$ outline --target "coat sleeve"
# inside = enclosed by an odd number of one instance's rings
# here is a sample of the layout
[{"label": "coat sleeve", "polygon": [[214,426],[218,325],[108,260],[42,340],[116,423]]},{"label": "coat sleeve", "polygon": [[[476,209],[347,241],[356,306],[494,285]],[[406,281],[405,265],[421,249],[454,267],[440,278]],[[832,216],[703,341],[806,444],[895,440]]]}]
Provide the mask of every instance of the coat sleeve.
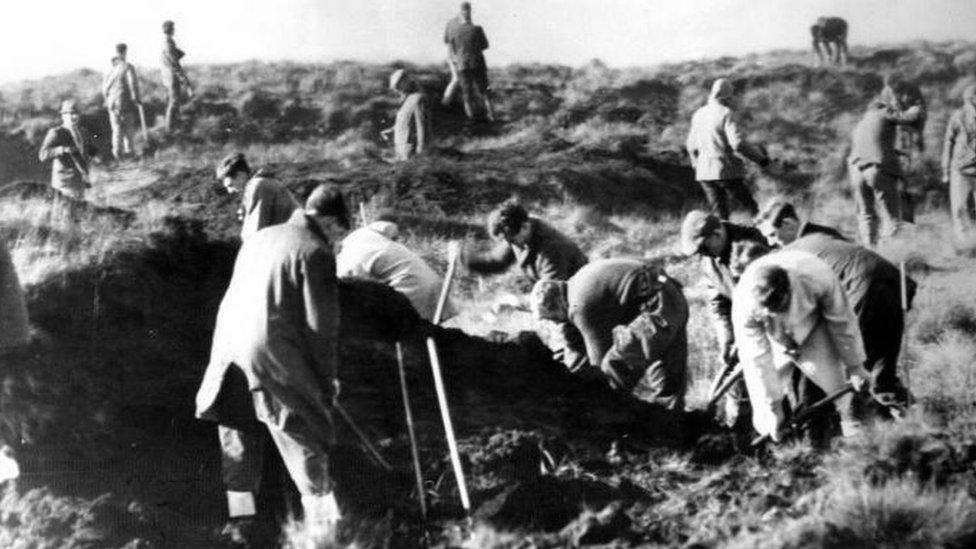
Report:
[{"label": "coat sleeve", "polygon": [[479,49],[484,50],[489,49],[489,43],[482,27],[478,27],[479,35]]},{"label": "coat sleeve", "polygon": [[743,370],[743,375],[753,410],[753,424],[758,433],[771,436],[777,441],[779,428],[783,421],[781,402],[784,394],[780,379],[774,365],[772,348],[762,320],[756,315],[753,300],[744,292],[737,292],[732,307],[732,315],[739,360]]},{"label": "coat sleeve", "polygon": [[338,377],[338,341],[340,312],[335,259],[332,254],[324,250],[318,250],[304,259],[302,266],[304,311],[308,338],[307,345],[311,352],[311,365],[313,373],[324,391],[331,390],[332,382]]},{"label": "coat sleeve", "polygon": [[585,306],[571,312],[571,318],[573,323],[578,329],[581,335],[589,364],[595,367],[599,367],[605,354],[609,349],[610,345],[606,338],[601,337],[597,323],[594,321],[597,315],[595,311],[590,310]]},{"label": "coat sleeve", "polygon": [[420,154],[426,152],[429,130],[429,119],[427,102],[425,98],[421,98],[415,106],[414,113],[414,120],[416,132],[416,142],[415,153]]},{"label": "coat sleeve", "polygon": [[949,180],[951,174],[952,152],[959,134],[960,126],[960,122],[959,113],[957,112],[951,116],[947,125],[942,152],[942,166],[943,180]]},{"label": "coat sleeve", "polygon": [[884,116],[885,120],[900,125],[914,125],[924,121],[926,117],[926,109],[920,105],[916,105],[904,110],[899,110],[891,108],[886,108]]},{"label": "coat sleeve", "polygon": [[724,128],[727,141],[732,150],[750,160],[756,163],[761,163],[766,160],[765,156],[758,148],[743,137],[734,113],[730,113],[726,119]]},{"label": "coat sleeve", "polygon": [[830,275],[824,291],[821,292],[818,300],[821,314],[831,338],[843,361],[849,370],[862,367],[867,358],[863,345],[862,335],[858,325],[858,321],[851,307],[841,282],[832,272],[827,272],[822,278],[827,279],[826,275]]},{"label": "coat sleeve", "polygon": [[511,246],[504,242],[500,242],[488,252],[480,253],[465,254],[463,261],[467,269],[478,274],[497,274],[506,271],[516,262],[516,258]]},{"label": "coat sleeve", "polygon": [[692,168],[696,167],[698,155],[699,155],[698,144],[696,116],[693,116],[691,122],[688,134],[686,138],[685,145],[686,150],[689,157]]},{"label": "coat sleeve", "polygon": [[59,146],[57,144],[57,128],[53,128],[48,131],[39,150],[38,157],[42,162],[51,160],[65,153],[65,147]]}]

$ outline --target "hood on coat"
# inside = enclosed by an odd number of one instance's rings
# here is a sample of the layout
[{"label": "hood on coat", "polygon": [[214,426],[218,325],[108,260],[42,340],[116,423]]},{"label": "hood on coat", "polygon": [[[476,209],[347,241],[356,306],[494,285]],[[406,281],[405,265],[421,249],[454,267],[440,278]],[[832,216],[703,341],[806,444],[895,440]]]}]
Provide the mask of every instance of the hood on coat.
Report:
[{"label": "hood on coat", "polygon": [[734,94],[734,90],[730,82],[724,78],[719,78],[713,83],[709,97],[710,102],[726,103]]}]

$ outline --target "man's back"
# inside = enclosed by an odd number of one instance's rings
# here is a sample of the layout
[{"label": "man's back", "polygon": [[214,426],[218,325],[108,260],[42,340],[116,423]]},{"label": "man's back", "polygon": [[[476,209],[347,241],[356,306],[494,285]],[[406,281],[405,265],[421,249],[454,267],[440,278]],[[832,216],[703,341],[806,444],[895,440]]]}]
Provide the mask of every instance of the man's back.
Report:
[{"label": "man's back", "polygon": [[407,297],[423,318],[430,320],[433,316],[439,294],[441,279],[423,259],[403,245],[387,238],[370,228],[366,227],[352,232],[343,241],[341,250],[337,257],[337,272],[340,277],[357,277],[375,280],[390,286]]},{"label": "man's back", "polygon": [[701,181],[742,178],[745,173],[744,162],[734,153],[740,144],[742,137],[730,108],[715,101],[711,101],[698,109],[693,116],[686,146],[695,159],[696,180]]},{"label": "man's back", "polygon": [[470,69],[477,69],[485,67],[485,60],[482,51],[488,48],[488,41],[481,26],[462,22],[450,28],[447,42],[455,53],[459,69],[463,70]]},{"label": "man's back", "polygon": [[291,194],[272,174],[259,171],[246,185],[243,193],[242,204],[244,218],[242,224],[241,235],[242,239],[246,239],[258,231],[269,226],[285,223],[300,206]]},{"label": "man's back", "polygon": [[127,105],[139,100],[138,80],[133,66],[126,61],[122,60],[115,63],[112,68],[106,76],[103,85],[103,92],[106,103],[109,107],[123,105]]}]

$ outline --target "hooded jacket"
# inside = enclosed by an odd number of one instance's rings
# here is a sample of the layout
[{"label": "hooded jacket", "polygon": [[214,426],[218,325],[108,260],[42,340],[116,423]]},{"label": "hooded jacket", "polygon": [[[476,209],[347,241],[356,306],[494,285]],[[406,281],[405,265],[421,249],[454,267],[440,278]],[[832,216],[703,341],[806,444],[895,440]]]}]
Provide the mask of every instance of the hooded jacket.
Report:
[{"label": "hooded jacket", "polygon": [[765,161],[764,154],[745,140],[739,128],[736,115],[727,104],[733,93],[731,84],[726,79],[718,79],[714,83],[707,103],[696,111],[692,117],[690,130],[686,142],[686,147],[696,174],[696,181],[708,181],[738,179],[745,178],[745,166],[739,154],[757,163]]},{"label": "hooded jacket", "polygon": [[942,155],[942,161],[943,179],[948,180],[952,172],[957,172],[965,175],[976,176],[976,85],[970,85],[964,91],[963,98],[964,102],[962,107],[953,112],[947,125]]}]

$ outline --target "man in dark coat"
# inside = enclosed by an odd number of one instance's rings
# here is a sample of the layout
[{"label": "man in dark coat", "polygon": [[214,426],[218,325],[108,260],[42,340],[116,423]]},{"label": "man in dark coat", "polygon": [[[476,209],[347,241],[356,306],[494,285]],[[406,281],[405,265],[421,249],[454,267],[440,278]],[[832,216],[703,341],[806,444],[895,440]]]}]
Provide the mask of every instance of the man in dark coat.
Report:
[{"label": "man in dark coat", "polygon": [[[687,214],[682,224],[681,235],[682,252],[688,255],[699,255],[701,272],[705,279],[709,313],[712,318],[719,350],[719,357],[722,364],[727,366],[738,362],[731,316],[733,293],[737,279],[730,270],[731,251],[734,245],[748,241],[765,244],[765,238],[757,229],[720,220],[716,215],[700,210],[694,210]],[[740,382],[729,393],[725,409],[728,424],[746,425],[739,420],[747,418],[749,403],[744,384]]]},{"label": "man in dark coat", "polygon": [[820,17],[810,29],[812,40],[812,46],[820,64],[825,63],[824,49],[828,60],[838,65],[846,65],[848,53],[847,39],[848,31],[848,23],[841,17]]},{"label": "man in dark coat", "polygon": [[[302,497],[306,521],[330,527],[340,518],[328,469],[328,449],[332,441],[332,399],[337,393],[339,303],[333,243],[350,227],[348,213],[341,195],[321,185],[312,192],[303,210],[296,210],[287,222],[258,231],[244,242],[235,264],[234,273],[218,312],[210,361],[196,399],[198,417],[233,426],[253,427],[254,416],[267,429]],[[247,510],[242,492],[253,492],[256,486],[243,486],[228,492],[228,506]],[[240,377],[244,377],[250,395],[240,395]],[[246,400],[252,400],[253,415],[247,413]]]},{"label": "man in dark coat", "polygon": [[518,202],[510,200],[505,202],[488,217],[488,234],[499,242],[490,252],[482,254],[465,253],[461,260],[470,271],[481,274],[495,274],[504,272],[516,263],[533,283],[539,280],[567,280],[588,262],[588,258],[576,244],[556,229],[528,213]]},{"label": "man in dark coat", "polygon": [[445,31],[444,41],[448,45],[451,61],[456,69],[466,115],[470,119],[474,119],[476,111],[476,101],[480,100],[484,106],[488,120],[494,121],[494,112],[483,51],[489,47],[483,28],[472,23],[471,14],[471,6],[469,2],[462,2],[460,12],[459,20],[449,23]]},{"label": "man in dark coat", "polygon": [[[812,234],[798,239],[784,249],[805,251],[816,255],[830,267],[840,279],[857,318],[863,337],[867,357],[866,368],[872,372],[872,392],[876,394],[888,394],[902,404],[908,396],[897,374],[897,365],[904,329],[904,316],[901,304],[901,280],[899,268],[876,253],[862,246],[821,234]],[[906,276],[906,306],[910,308],[917,286],[915,281]]]},{"label": "man in dark coat", "polygon": [[185,52],[176,46],[173,36],[175,32],[175,25],[173,21],[164,21],[162,27],[164,38],[161,54],[161,61],[163,80],[163,84],[167,91],[167,105],[165,119],[165,126],[167,131],[172,131],[179,118],[180,107],[187,99],[193,96],[193,90],[189,79],[181,65],[181,60],[185,56]]},{"label": "man in dark coat", "polygon": [[793,205],[780,199],[774,199],[768,203],[758,215],[755,221],[756,228],[764,234],[770,246],[786,246],[798,238],[812,234],[823,234],[838,239],[847,240],[840,232],[833,228],[813,223],[808,220],[801,222]]},{"label": "man in dark coat", "polygon": [[49,130],[39,150],[39,159],[43,162],[52,161],[51,185],[60,195],[74,201],[84,201],[85,191],[91,187],[90,174],[90,159],[97,151],[93,144],[91,134],[78,124],[80,113],[74,100],[65,100],[61,106],[62,125]]},{"label": "man in dark coat", "polygon": [[602,377],[615,389],[630,391],[643,379],[649,391],[648,399],[670,409],[683,410],[687,380],[687,333],[688,307],[680,285],[660,269],[635,259],[616,258],[593,261],[581,269],[567,281],[545,280],[537,282],[532,293],[532,308],[536,317],[557,322],[571,322],[582,335],[580,340],[569,342],[567,352],[586,356],[588,364],[599,371],[587,368],[579,374],[590,377]]}]

